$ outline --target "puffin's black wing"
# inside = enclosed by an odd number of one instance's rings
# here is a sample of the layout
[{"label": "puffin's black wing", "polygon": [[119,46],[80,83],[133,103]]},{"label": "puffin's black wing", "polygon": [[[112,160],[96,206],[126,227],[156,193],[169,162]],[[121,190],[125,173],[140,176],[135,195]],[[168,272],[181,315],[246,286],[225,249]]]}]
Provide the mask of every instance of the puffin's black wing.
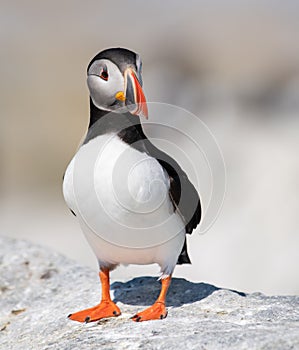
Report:
[{"label": "puffin's black wing", "polygon": [[186,233],[191,234],[194,229],[196,228],[200,221],[201,217],[201,205],[199,196],[195,188],[188,178],[187,174],[184,172],[176,161],[164,152],[155,147],[148,139],[144,139],[144,144],[148,154],[158,160],[161,165],[166,171],[170,180],[170,184],[169,195],[176,211],[178,212],[185,224]]}]

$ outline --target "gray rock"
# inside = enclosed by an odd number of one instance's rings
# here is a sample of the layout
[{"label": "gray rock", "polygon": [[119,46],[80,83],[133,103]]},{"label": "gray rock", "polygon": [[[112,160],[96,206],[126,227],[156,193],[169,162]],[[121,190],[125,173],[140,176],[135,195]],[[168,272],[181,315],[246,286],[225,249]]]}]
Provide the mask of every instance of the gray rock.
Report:
[{"label": "gray rock", "polygon": [[97,273],[87,268],[80,266],[59,254],[27,242],[0,237],[0,349],[7,349],[125,349],[177,349],[181,347],[188,349],[299,349],[299,296],[266,296],[259,293],[247,294],[225,289],[202,283],[192,283],[182,279],[174,279],[168,294],[169,315],[165,320],[134,323],[128,318],[153,301],[159,292],[160,285],[155,278],[147,277],[137,278],[125,283],[116,282],[112,284],[115,299],[122,311],[121,317],[102,320],[97,323],[82,324],[66,319],[69,313],[94,305],[99,302],[100,288]]}]

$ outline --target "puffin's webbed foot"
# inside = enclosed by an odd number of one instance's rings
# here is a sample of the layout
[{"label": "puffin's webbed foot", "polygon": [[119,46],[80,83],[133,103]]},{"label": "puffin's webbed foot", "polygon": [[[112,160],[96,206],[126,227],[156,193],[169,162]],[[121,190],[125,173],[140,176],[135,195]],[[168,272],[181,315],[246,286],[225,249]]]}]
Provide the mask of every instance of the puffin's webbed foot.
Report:
[{"label": "puffin's webbed foot", "polygon": [[122,313],[121,312],[117,305],[112,301],[100,301],[102,302],[94,307],[77,312],[69,315],[68,318],[75,321],[82,322],[87,322],[85,323],[97,321],[103,318],[114,317],[118,316]]},{"label": "puffin's webbed foot", "polygon": [[167,317],[167,311],[164,302],[156,301],[153,305],[146,309],[138,313],[132,317],[131,318],[132,320],[136,322],[140,322],[144,321],[151,320],[163,319]]}]

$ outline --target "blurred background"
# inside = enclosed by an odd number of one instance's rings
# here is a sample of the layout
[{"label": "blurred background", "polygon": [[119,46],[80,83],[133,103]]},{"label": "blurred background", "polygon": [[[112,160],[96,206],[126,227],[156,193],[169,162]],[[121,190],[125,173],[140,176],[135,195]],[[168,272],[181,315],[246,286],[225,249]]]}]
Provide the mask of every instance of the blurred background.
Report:
[{"label": "blurred background", "polygon": [[[86,67],[91,58],[102,49],[115,46],[127,47],[139,53],[143,60],[144,88],[148,101],[165,102],[185,108],[202,118],[216,138],[225,158],[227,173],[227,192],[222,211],[217,221],[205,236],[195,233],[188,239],[192,266],[177,266],[175,276],[248,292],[258,291],[270,294],[299,294],[299,102],[299,2],[293,0],[209,1],[205,0],[184,2],[175,0],[129,1],[30,1],[1,0],[0,31],[1,167],[0,234],[29,240],[52,248],[97,270],[97,263],[74,218],[64,203],[61,188],[63,174],[87,128],[89,111],[86,81]],[[113,279],[128,280],[134,276],[158,273],[157,267],[133,267],[117,269],[113,274]]]}]

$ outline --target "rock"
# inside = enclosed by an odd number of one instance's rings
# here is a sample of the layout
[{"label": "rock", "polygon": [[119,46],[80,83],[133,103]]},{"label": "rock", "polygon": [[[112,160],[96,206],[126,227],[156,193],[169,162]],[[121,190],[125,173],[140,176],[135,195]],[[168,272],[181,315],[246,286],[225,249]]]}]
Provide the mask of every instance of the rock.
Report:
[{"label": "rock", "polygon": [[94,305],[99,301],[100,293],[97,273],[45,248],[23,241],[0,237],[0,349],[7,349],[127,349],[177,349],[183,346],[186,349],[299,349],[299,296],[266,296],[260,293],[247,294],[225,289],[202,283],[194,283],[181,279],[174,279],[168,294],[169,315],[165,320],[134,323],[128,318],[144,307],[152,303],[159,292],[160,284],[155,278],[149,277],[136,278],[126,283],[113,282],[112,287],[114,297],[122,311],[121,317],[102,320],[96,323],[82,324],[66,319],[69,313]]}]

